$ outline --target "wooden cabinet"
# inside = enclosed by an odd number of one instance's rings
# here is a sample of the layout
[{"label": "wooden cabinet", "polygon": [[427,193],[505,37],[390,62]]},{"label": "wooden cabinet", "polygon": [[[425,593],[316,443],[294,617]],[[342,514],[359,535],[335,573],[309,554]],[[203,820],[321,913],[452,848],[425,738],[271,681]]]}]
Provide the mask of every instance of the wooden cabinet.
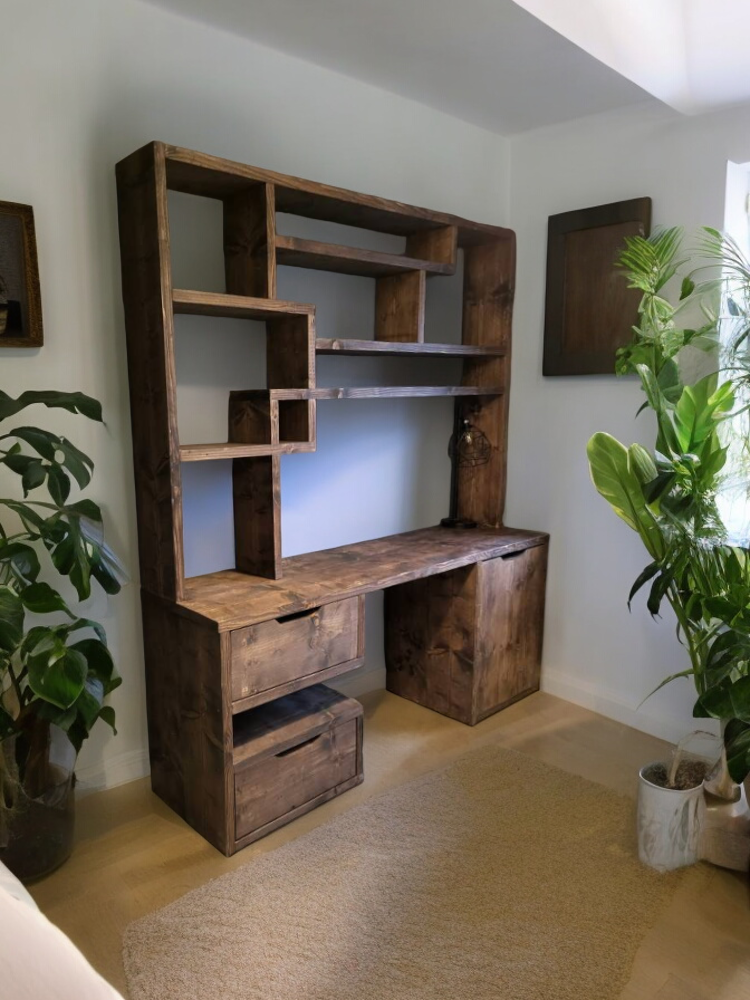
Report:
[{"label": "wooden cabinet", "polygon": [[388,690],[455,719],[471,725],[539,688],[546,576],[547,542],[448,573],[394,587],[385,593],[385,641]]},{"label": "wooden cabinet", "polygon": [[[364,594],[386,588],[386,649],[389,689],[471,724],[538,686],[547,535],[503,526],[515,247],[513,231],[153,142],[127,156],[116,169],[142,595],[152,787],[167,803],[226,855],[361,779],[362,714],[344,698],[323,706],[317,684],[362,664],[364,655]],[[474,531],[433,527],[283,559],[281,530],[281,456],[317,450],[316,409],[342,400],[403,398],[453,398],[457,427],[468,421],[485,439],[484,461],[456,468],[457,516],[479,523]],[[181,440],[178,426],[174,318],[183,315],[261,322],[266,326],[266,388],[234,390],[227,400],[227,441],[205,444]],[[184,569],[182,464],[231,460],[235,566],[220,572],[186,579]],[[316,327],[315,306],[276,298],[278,264],[364,276],[376,282],[371,338],[339,340]],[[222,207],[225,292],[210,292],[172,287],[168,191],[217,200]],[[455,357],[462,364],[461,378],[451,385],[317,387],[317,367],[321,356]],[[402,237],[404,253],[388,253],[286,236],[276,230],[277,211]],[[457,272],[461,255],[463,275],[462,321],[453,344],[431,342],[424,302],[429,282]]]}]

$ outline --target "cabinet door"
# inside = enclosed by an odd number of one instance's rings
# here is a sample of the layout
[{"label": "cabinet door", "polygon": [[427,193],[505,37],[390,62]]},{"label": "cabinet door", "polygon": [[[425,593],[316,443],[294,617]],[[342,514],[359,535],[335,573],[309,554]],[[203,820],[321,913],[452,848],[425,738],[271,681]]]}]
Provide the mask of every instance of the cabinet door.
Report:
[{"label": "cabinet door", "polygon": [[479,576],[477,598],[474,721],[478,721],[500,708],[539,688],[541,663],[547,556],[547,545],[543,544],[505,557],[488,560],[478,565]]}]

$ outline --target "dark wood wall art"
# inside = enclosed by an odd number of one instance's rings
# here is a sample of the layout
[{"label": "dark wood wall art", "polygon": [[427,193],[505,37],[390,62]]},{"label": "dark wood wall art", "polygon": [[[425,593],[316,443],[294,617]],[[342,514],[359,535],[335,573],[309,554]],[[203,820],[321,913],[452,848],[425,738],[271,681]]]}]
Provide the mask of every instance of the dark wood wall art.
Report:
[{"label": "dark wood wall art", "polygon": [[40,347],[43,343],[43,333],[41,300],[33,210],[31,206],[7,202],[0,202],[0,347]]},{"label": "dark wood wall art", "polygon": [[636,323],[640,293],[630,288],[614,264],[627,236],[649,235],[651,220],[651,198],[639,198],[550,216],[548,226],[547,273],[543,375],[614,374],[616,350],[631,340],[632,326]]}]

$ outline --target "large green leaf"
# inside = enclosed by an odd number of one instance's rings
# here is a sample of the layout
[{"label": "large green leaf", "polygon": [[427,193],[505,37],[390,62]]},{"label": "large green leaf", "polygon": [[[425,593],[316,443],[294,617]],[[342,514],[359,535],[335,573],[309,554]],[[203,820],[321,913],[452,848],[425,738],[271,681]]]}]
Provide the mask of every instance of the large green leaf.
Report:
[{"label": "large green leaf", "polygon": [[644,497],[641,485],[630,464],[628,449],[610,435],[600,432],[590,438],[587,450],[592,481],[600,494],[605,498],[618,516],[634,530],[639,533],[650,555],[657,560],[663,556],[665,547],[661,530]]},{"label": "large green leaf", "polygon": [[7,393],[0,391],[0,421],[14,415],[30,405],[41,404],[49,408],[60,408],[73,413],[79,413],[91,419],[98,421],[102,420],[101,404],[96,400],[80,392],[69,393],[54,391],[28,391],[23,393],[16,399],[11,398]]},{"label": "large green leaf", "polygon": [[23,635],[24,607],[17,593],[11,588],[7,586],[0,586],[0,649],[10,653],[20,644]]},{"label": "large green leaf", "polygon": [[733,719],[728,722],[724,734],[724,742],[729,773],[733,780],[738,783],[742,783],[750,773],[750,724],[737,719]]},{"label": "large green leaf", "polygon": [[37,553],[34,548],[22,542],[0,539],[0,563],[8,563],[12,573],[17,580],[29,583],[37,579],[41,567]]},{"label": "large green leaf", "polygon": [[70,707],[77,699],[83,690],[87,674],[87,665],[85,657],[77,650],[64,648],[62,655],[56,656],[51,652],[33,656],[28,661],[28,677],[29,685],[36,696],[63,709]]}]

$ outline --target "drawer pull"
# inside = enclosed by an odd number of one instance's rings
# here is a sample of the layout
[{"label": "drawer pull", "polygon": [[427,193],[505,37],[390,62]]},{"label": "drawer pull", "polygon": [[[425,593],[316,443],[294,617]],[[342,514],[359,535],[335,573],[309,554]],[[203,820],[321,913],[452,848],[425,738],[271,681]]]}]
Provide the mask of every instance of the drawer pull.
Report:
[{"label": "drawer pull", "polygon": [[307,746],[310,745],[319,739],[322,734],[320,733],[305,741],[280,752],[275,755],[277,758],[281,758],[290,755]]},{"label": "drawer pull", "polygon": [[284,623],[312,616],[320,610],[320,606],[315,607],[292,613],[276,618],[276,621],[280,623]]},{"label": "drawer pull", "polygon": [[523,556],[527,550],[522,549],[517,551],[516,551],[505,554],[500,557],[504,560],[509,560]]}]

